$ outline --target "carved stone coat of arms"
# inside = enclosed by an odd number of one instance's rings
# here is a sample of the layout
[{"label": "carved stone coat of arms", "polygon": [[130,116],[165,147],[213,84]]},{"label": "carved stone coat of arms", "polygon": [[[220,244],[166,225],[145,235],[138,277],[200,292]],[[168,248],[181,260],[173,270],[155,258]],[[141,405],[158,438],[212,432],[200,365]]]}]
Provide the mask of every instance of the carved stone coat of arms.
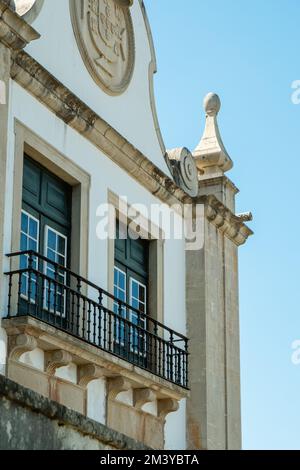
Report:
[{"label": "carved stone coat of arms", "polygon": [[72,19],[75,34],[81,54],[86,65],[93,78],[107,93],[115,95],[120,94],[125,91],[130,82],[133,73],[135,53],[134,34],[130,10],[133,0],[70,0]]}]

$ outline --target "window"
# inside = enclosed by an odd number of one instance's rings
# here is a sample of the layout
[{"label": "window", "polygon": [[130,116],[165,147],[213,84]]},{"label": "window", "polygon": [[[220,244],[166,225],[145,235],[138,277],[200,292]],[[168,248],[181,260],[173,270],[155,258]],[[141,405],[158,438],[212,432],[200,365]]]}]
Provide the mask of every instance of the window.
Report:
[{"label": "window", "polygon": [[[23,210],[21,214],[21,244],[20,248],[22,252],[25,251],[32,250],[36,252],[38,251],[39,243],[39,220],[32,216],[30,214]],[[23,273],[21,281],[21,294],[24,298],[29,299],[29,297],[31,302],[35,302],[36,294],[36,276],[33,274],[30,279],[30,284],[29,281],[29,273]],[[28,255],[22,255],[20,258],[20,269],[26,269],[28,266]],[[37,270],[37,259],[35,256],[33,259],[32,268]]]},{"label": "window", "polygon": [[[146,308],[147,286],[139,282],[131,276],[130,283],[130,304],[134,309],[138,310],[144,314],[146,314]],[[137,354],[146,355],[146,349],[145,338],[141,331],[133,329],[131,337],[132,337],[132,342],[131,347],[133,352]],[[133,324],[145,329],[146,329],[146,322],[145,317],[141,316],[134,310],[131,310],[130,320]]]},{"label": "window", "polygon": [[[20,244],[21,251],[32,250],[48,258],[49,262],[38,261],[37,257],[33,257],[32,267],[39,270],[45,274],[46,278],[43,282],[37,283],[34,274],[25,273],[22,275],[21,294],[23,300],[30,300],[30,304],[35,304],[37,300],[49,314],[66,318],[66,293],[64,287],[67,281],[65,272],[57,266],[69,267],[71,231],[71,212],[72,188],[25,155],[24,162]],[[21,269],[29,268],[29,255],[23,255],[20,259]],[[23,302],[23,310],[27,307]]]},{"label": "window", "polygon": [[[45,262],[45,273],[48,278],[58,281],[59,285],[54,284],[47,280],[45,282],[44,307],[50,311],[60,315],[65,316],[65,291],[61,286],[66,284],[66,272],[55,265],[51,263]],[[65,268],[67,264],[67,237],[47,225],[45,228],[46,233],[45,242],[45,254],[47,258]]]},{"label": "window", "polygon": [[117,235],[115,245],[114,291],[114,296],[128,305],[127,307],[117,302],[114,303],[114,313],[119,316],[120,320],[117,319],[115,325],[115,341],[117,353],[130,354],[139,356],[139,363],[146,358],[146,341],[142,329],[147,329],[147,322],[146,318],[147,310],[148,280],[148,272],[149,242],[139,238],[135,240],[129,237],[126,238],[126,228],[117,221]]}]

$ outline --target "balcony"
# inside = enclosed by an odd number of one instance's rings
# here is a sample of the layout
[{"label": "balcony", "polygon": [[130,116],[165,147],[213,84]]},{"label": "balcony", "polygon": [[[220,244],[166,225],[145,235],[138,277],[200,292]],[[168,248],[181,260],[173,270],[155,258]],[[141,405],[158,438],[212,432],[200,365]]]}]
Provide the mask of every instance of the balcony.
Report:
[{"label": "balcony", "polygon": [[159,378],[183,389],[188,389],[188,339],[185,337],[123,302],[101,288],[62,266],[33,251],[27,251],[7,255],[13,260],[11,265],[19,267],[6,273],[9,279],[8,288],[8,305],[7,316],[4,322],[9,330],[9,320],[26,319],[32,319],[31,327],[36,328],[37,323],[48,325],[56,329],[51,332],[56,331],[65,333],[74,345],[74,339],[87,346],[95,348],[107,358],[107,354],[133,365],[135,370],[146,371]]}]

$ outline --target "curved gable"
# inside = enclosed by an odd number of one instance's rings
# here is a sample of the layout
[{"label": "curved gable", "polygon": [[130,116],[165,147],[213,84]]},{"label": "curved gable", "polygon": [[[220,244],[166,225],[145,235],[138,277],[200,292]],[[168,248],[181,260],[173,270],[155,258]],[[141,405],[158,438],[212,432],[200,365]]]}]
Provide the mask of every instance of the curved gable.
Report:
[{"label": "curved gable", "polygon": [[[164,157],[165,149],[161,135],[155,109],[153,86],[153,75],[156,70],[155,54],[149,25],[144,5],[142,0],[133,0],[130,12],[134,37],[133,66],[124,90],[117,94],[111,93],[99,84],[93,75],[78,40],[72,19],[72,5],[74,1],[45,0],[38,16],[33,22],[34,28],[41,34],[41,38],[28,46],[26,50],[44,67],[113,127],[156,165],[162,170],[169,173]],[[82,6],[82,13],[86,13],[85,7],[91,4],[86,0],[82,3],[76,0],[78,6]],[[128,0],[107,0],[108,5],[112,3],[132,3]],[[93,46],[88,44],[89,57]],[[98,8],[99,1],[91,2]],[[106,4],[105,0],[100,0],[100,4]]]}]

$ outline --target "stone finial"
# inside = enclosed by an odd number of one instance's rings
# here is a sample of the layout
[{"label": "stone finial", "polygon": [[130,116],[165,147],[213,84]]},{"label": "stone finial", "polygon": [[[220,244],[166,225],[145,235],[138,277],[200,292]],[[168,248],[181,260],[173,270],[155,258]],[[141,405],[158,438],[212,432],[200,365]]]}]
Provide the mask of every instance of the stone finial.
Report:
[{"label": "stone finial", "polygon": [[217,117],[221,107],[221,102],[219,96],[213,93],[209,93],[204,100],[204,107],[206,114],[206,122],[204,134],[199,144],[193,153],[199,173],[204,175],[219,176],[233,167],[233,163],[226,150],[221,137],[218,126]]}]

